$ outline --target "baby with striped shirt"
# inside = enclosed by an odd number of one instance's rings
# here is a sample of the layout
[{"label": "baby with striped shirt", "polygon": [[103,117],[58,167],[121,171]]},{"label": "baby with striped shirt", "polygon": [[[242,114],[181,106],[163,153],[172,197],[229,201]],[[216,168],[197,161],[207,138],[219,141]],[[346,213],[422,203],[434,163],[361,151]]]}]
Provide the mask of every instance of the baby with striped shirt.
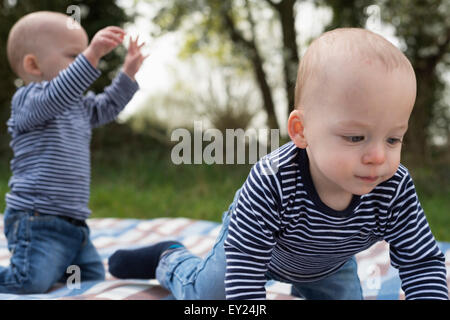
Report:
[{"label": "baby with striped shirt", "polygon": [[248,177],[224,215],[222,229],[212,250],[203,260],[189,252],[181,243],[163,242],[139,249],[118,251],[110,259],[110,272],[119,277],[154,277],[178,299],[266,299],[265,285],[269,279],[291,284],[293,294],[308,299],[363,299],[355,258],[356,254],[383,240],[389,243],[391,263],[398,270],[406,299],[448,299],[445,259],[432,234],[419,201],[409,171],[400,163],[401,145],[416,98],[416,81],[413,68],[403,53],[381,36],[367,30],[355,28],[343,28],[324,33],[310,45],[300,63],[296,88],[295,107],[288,119],[288,131],[291,141],[258,161],[252,168]]},{"label": "baby with striped shirt", "polygon": [[4,216],[4,230],[11,255],[10,266],[0,268],[0,293],[44,293],[58,281],[65,281],[69,276],[66,272],[71,265],[77,266],[79,280],[103,280],[105,273],[101,259],[89,238],[89,229],[85,222],[91,213],[88,207],[90,188],[90,142],[92,129],[114,120],[139,88],[134,77],[144,60],[137,38],[131,40],[122,69],[104,91],[96,96],[93,92],[84,93],[101,74],[97,67],[100,59],[123,42],[125,33],[120,27],[111,26],[98,31],[89,44],[87,34],[80,24],[64,14],[54,12],[40,11],[23,16],[10,30],[7,46],[7,54],[11,68],[24,83],[12,97],[11,115],[8,126],[13,154],[11,165],[12,176],[9,181],[10,190],[6,196],[6,208]]}]

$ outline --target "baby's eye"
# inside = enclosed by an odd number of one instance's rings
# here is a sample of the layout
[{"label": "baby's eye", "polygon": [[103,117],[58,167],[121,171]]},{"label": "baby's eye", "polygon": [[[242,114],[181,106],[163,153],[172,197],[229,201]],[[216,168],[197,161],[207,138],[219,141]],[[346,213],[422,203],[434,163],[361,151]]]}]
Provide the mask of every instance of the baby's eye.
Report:
[{"label": "baby's eye", "polygon": [[356,143],[360,142],[364,140],[364,136],[343,136],[343,139],[347,141],[348,142],[352,143]]},{"label": "baby's eye", "polygon": [[398,138],[388,138],[387,140],[388,144],[392,145],[396,145],[397,144],[402,143],[402,140]]}]

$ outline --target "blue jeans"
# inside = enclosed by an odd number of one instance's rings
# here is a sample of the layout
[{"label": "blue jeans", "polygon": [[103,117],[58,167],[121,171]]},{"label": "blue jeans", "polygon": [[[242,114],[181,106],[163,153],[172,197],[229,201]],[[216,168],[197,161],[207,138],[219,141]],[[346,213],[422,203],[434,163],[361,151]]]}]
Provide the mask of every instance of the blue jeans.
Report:
[{"label": "blue jeans", "polygon": [[75,274],[73,270],[66,270],[71,265],[79,266],[80,281],[95,280],[104,280],[105,273],[101,258],[89,238],[90,233],[87,225],[77,226],[56,216],[38,214],[32,211],[17,210],[6,208],[4,218],[4,230],[8,244],[8,248],[12,255],[9,267],[0,267],[0,293],[28,294],[35,293],[46,293],[56,282],[63,281]]},{"label": "blue jeans", "polygon": [[[232,210],[236,206],[240,191],[238,190],[230,207],[223,215],[223,222],[221,230],[212,249],[203,259],[194,255],[185,248],[174,249],[171,253],[162,256],[156,271],[156,277],[160,284],[171,292],[174,298],[192,300],[198,299],[207,300],[220,300],[225,299],[225,291],[224,282],[226,267],[226,261],[224,249],[224,244],[228,231],[228,227]],[[293,283],[277,277],[269,271],[265,274],[267,279],[290,283],[292,284],[292,294],[309,300],[359,300],[363,299],[361,286],[357,271],[356,259],[353,257],[333,274],[321,280],[311,282]]]}]

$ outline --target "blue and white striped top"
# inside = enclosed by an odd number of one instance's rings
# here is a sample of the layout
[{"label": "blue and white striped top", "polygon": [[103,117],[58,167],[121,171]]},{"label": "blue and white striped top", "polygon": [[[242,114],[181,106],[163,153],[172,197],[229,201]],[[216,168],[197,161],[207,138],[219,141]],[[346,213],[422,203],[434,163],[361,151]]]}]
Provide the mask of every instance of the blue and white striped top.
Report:
[{"label": "blue and white striped top", "polygon": [[354,196],[348,208],[342,211],[334,211],[321,201],[313,185],[309,170],[307,150],[297,148],[291,141],[264,158],[254,165],[241,190],[237,205],[231,216],[225,247],[227,265],[225,283],[227,299],[264,299],[266,295],[264,286],[266,282],[265,274],[268,270],[288,282],[302,282],[318,280],[336,271],[351,257],[381,240],[386,240],[390,245],[391,264],[398,269],[406,299],[448,299],[445,262],[444,256],[437,246],[417,197],[413,182],[406,168],[400,165],[395,175],[390,179],[380,184],[371,193],[361,196]]},{"label": "blue and white striped top", "polygon": [[139,86],[121,71],[103,93],[96,95],[90,91],[86,96],[82,95],[87,89],[100,75],[100,71],[93,67],[81,53],[71,65],[52,80],[39,83],[31,83],[18,89],[12,100],[11,116],[8,122],[8,131],[12,138],[10,145],[14,154],[10,164],[12,173],[9,183],[10,192],[6,196],[7,206],[14,209],[30,209],[45,214],[61,215],[83,220],[87,218],[91,212],[88,206],[90,191],[90,144],[92,128],[111,122],[131,99]]}]

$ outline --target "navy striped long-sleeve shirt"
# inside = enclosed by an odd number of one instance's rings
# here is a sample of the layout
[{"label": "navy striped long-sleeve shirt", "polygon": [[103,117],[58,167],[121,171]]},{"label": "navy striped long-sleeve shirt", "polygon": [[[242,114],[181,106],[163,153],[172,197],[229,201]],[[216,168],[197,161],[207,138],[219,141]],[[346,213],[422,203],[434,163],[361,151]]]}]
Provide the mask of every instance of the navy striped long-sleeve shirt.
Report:
[{"label": "navy striped long-sleeve shirt", "polygon": [[225,283],[227,299],[265,299],[265,275],[268,270],[289,282],[302,282],[318,280],[338,270],[348,259],[379,241],[384,240],[389,243],[391,264],[398,269],[406,299],[448,299],[445,259],[432,234],[418,199],[413,182],[406,168],[401,164],[393,177],[377,186],[371,193],[354,197],[346,210],[336,212],[322,202],[314,188],[310,174],[306,150],[297,148],[291,141],[262,159],[254,165],[241,190],[237,205],[231,216],[225,247],[227,265]]},{"label": "navy striped long-sleeve shirt", "polygon": [[106,87],[103,93],[96,95],[92,92],[84,93],[88,88],[100,75],[100,71],[92,66],[81,53],[68,68],[60,72],[58,76],[51,80],[38,83],[31,83],[18,89],[12,99],[11,116],[8,122],[8,131],[12,138],[10,144],[13,151],[13,158],[10,163],[12,174],[9,183],[10,192],[6,196],[7,207],[17,209],[31,209],[41,213],[66,216],[82,220],[88,218],[91,212],[88,206],[90,191],[90,144],[92,128],[111,122],[131,99],[138,88],[138,84],[122,72],[117,75],[110,86]]}]

